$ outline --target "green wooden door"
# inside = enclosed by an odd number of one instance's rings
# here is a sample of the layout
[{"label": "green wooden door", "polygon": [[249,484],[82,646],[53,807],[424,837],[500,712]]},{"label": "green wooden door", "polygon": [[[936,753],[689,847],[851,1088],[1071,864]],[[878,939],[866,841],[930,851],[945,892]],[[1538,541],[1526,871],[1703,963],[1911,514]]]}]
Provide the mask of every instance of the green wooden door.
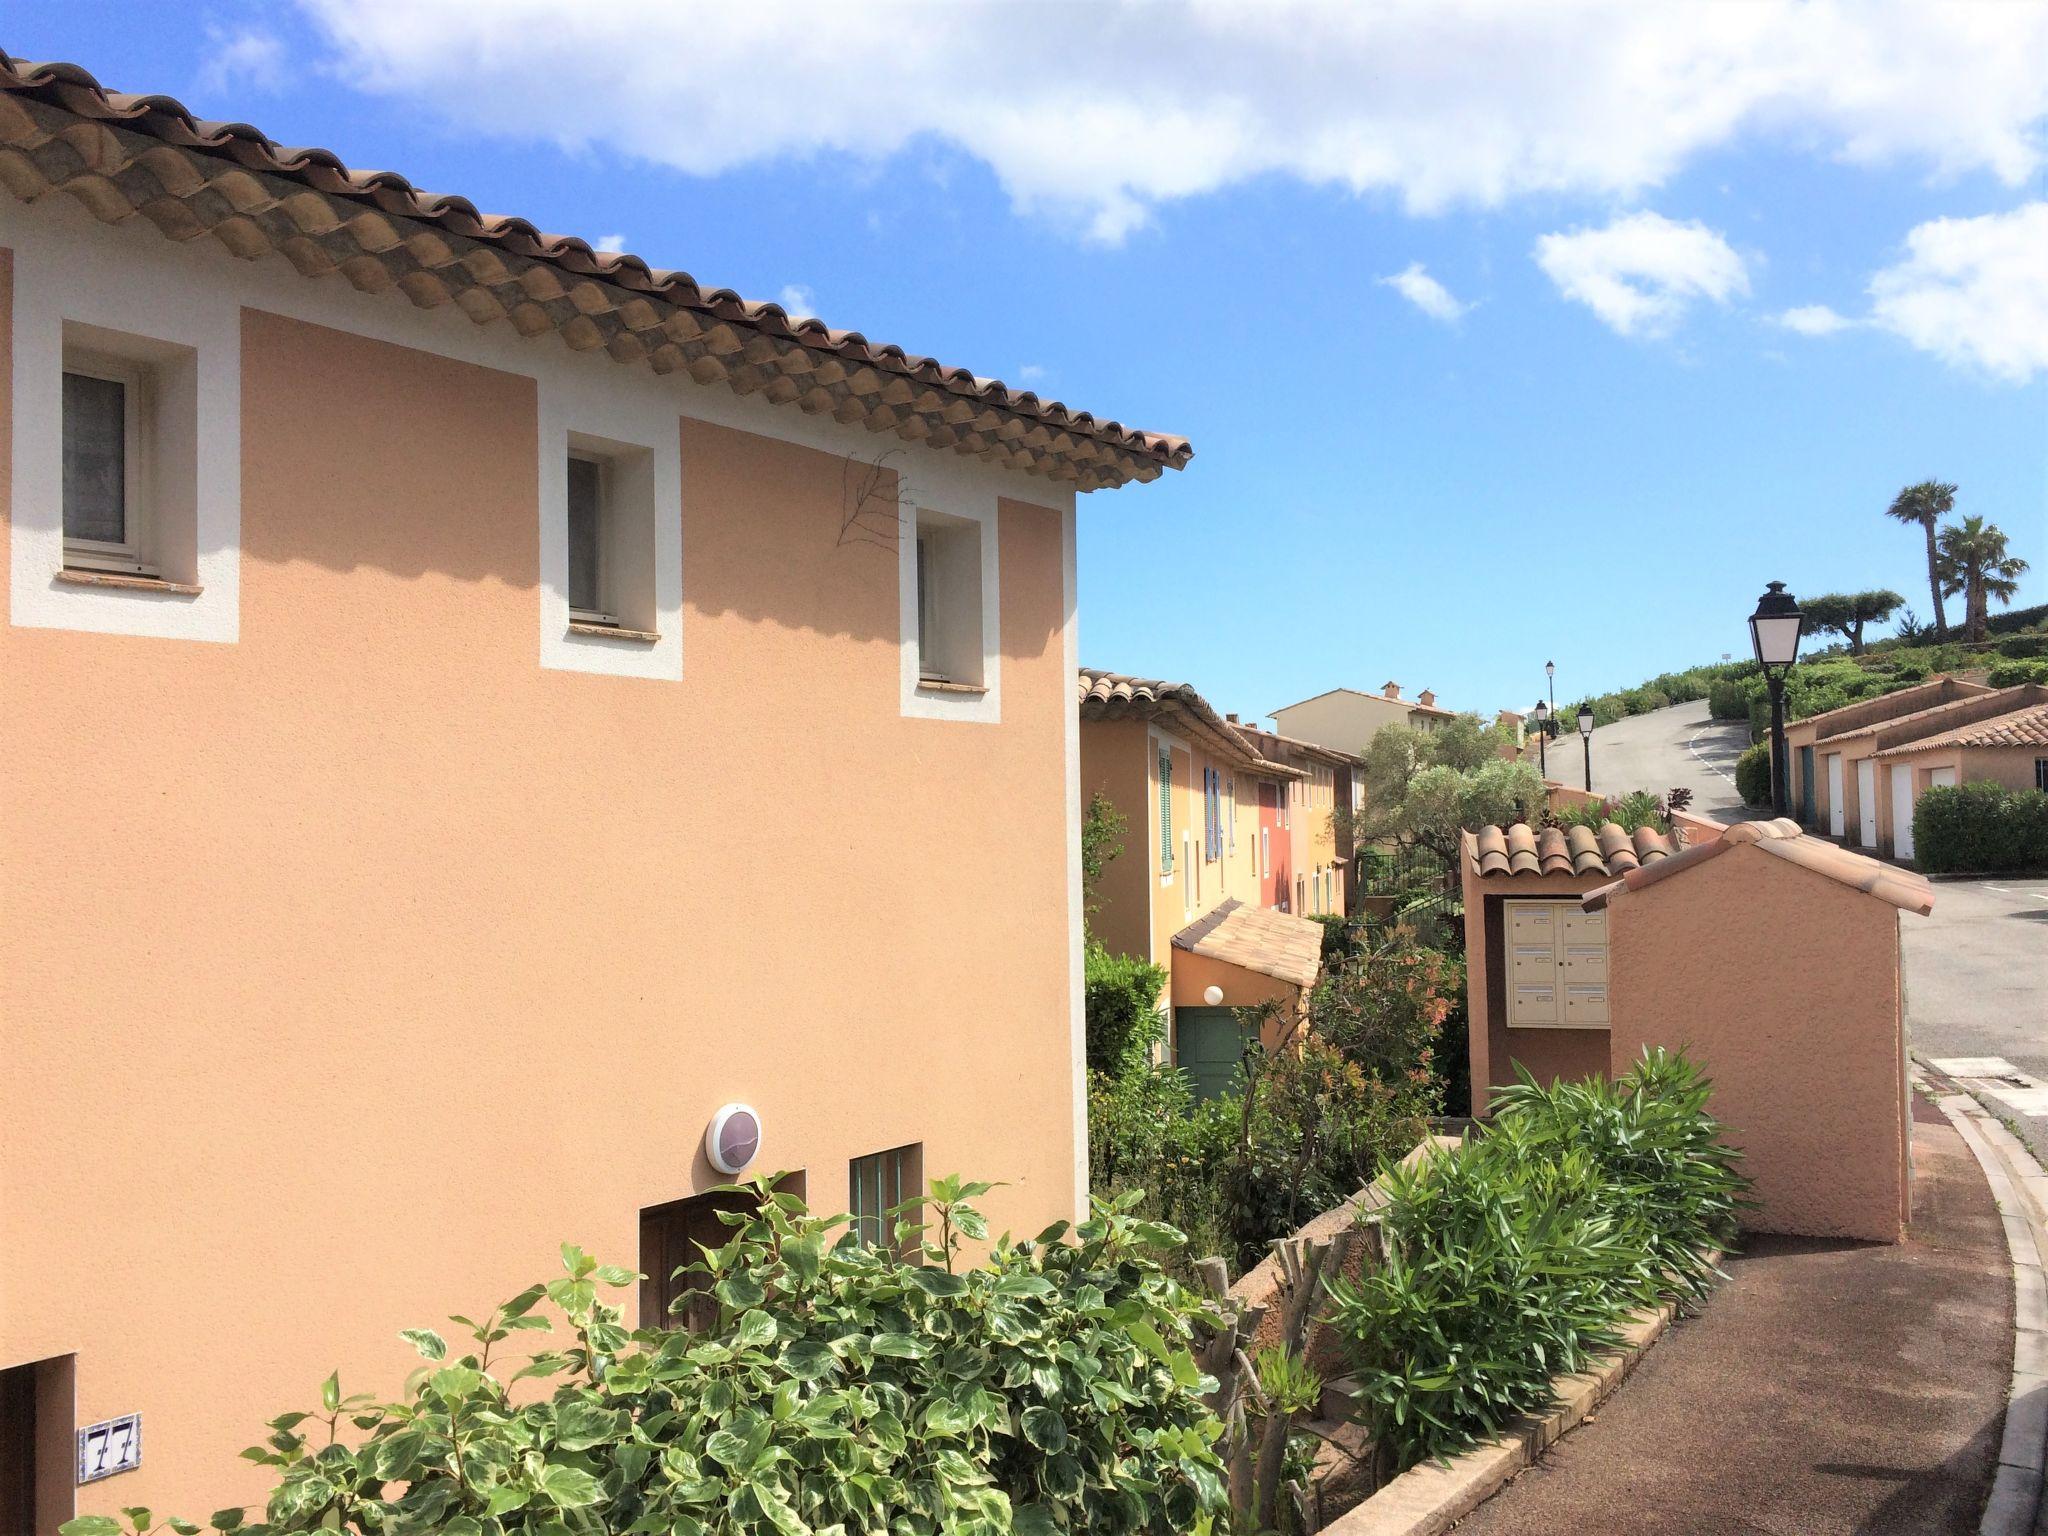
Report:
[{"label": "green wooden door", "polygon": [[1175,1009],[1176,1064],[1189,1075],[1197,1101],[1207,1101],[1228,1092],[1234,1086],[1244,1052],[1244,1033],[1232,1009],[1221,1007],[1183,1007]]}]

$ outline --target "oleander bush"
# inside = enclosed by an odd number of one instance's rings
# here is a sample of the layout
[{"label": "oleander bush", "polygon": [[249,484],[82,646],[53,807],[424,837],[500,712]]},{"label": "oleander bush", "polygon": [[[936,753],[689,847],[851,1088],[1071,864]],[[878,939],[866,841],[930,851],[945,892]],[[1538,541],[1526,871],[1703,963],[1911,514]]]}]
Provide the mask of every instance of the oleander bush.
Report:
[{"label": "oleander bush", "polygon": [[[218,1531],[406,1536],[786,1536],[854,1532],[917,1536],[1221,1530],[1229,1499],[1216,1446],[1223,1427],[1202,1397],[1216,1387],[1191,1354],[1195,1323],[1212,1315],[1161,1266],[1181,1234],[1104,1202],[1076,1229],[1060,1222],[1028,1242],[997,1241],[984,1265],[963,1264],[959,1240],[987,1235],[970,1201],[988,1185],[935,1182],[928,1205],[936,1236],[909,1257],[858,1242],[793,1196],[754,1186],[764,1205],[699,1265],[718,1302],[718,1324],[701,1334],[659,1326],[629,1333],[603,1293],[637,1278],[565,1246],[563,1276],[525,1291],[476,1322],[453,1320],[475,1342],[456,1356],[434,1330],[406,1330],[425,1361],[398,1397],[345,1396],[330,1376],[316,1411],[282,1414],[250,1456],[278,1479],[262,1511],[222,1510],[212,1521]],[[497,1358],[497,1345],[526,1332],[558,1335],[523,1363]],[[66,1523],[63,1536],[120,1536],[118,1521],[93,1515]],[[197,1532],[196,1525],[132,1510],[136,1531]],[[556,1384],[537,1398],[514,1388],[533,1378]]]},{"label": "oleander bush", "polygon": [[1702,1294],[1713,1277],[1712,1252],[1732,1239],[1746,1184],[1706,1105],[1709,1083],[1681,1057],[1652,1050],[1616,1083],[1598,1079],[1543,1088],[1526,1075],[1498,1095],[1486,1134],[1384,1179],[1392,1199],[1384,1214],[1385,1260],[1359,1277],[1332,1283],[1330,1322],[1348,1343],[1360,1388],[1361,1418],[1396,1468],[1456,1453],[1551,1402],[1553,1377],[1577,1371],[1616,1343],[1619,1325],[1638,1308]]},{"label": "oleander bush", "polygon": [[2048,869],[2048,794],[2038,790],[2013,790],[1988,781],[1927,788],[1915,803],[1913,825],[1915,864],[1924,872],[1939,873],[2030,871]]}]

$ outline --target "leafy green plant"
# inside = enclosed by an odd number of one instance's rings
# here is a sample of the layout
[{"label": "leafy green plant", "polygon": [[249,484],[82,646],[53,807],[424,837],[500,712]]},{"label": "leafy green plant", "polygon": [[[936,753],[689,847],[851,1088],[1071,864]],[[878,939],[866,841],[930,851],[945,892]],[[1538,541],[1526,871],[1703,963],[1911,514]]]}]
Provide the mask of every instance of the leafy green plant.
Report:
[{"label": "leafy green plant", "polygon": [[1919,869],[1933,873],[2034,871],[2048,869],[2048,794],[2038,790],[2012,790],[1991,782],[1975,782],[1954,786],[1933,786],[1924,791],[1915,803],[1913,820],[1914,860]]},{"label": "leafy green plant", "polygon": [[[406,1330],[425,1361],[399,1398],[344,1397],[330,1376],[317,1411],[282,1414],[250,1457],[279,1478],[259,1516],[225,1509],[212,1522],[223,1533],[337,1532],[361,1536],[792,1536],[855,1531],[917,1536],[1218,1530],[1228,1517],[1216,1418],[1202,1398],[1217,1387],[1190,1353],[1196,1322],[1212,1315],[1161,1267],[1182,1239],[1172,1228],[1133,1219],[1125,1202],[1100,1203],[1078,1228],[1059,1222],[1029,1242],[996,1241],[985,1265],[964,1265],[959,1242],[987,1237],[971,1201],[990,1186],[937,1180],[925,1205],[938,1235],[909,1260],[840,1231],[846,1218],[814,1218],[795,1197],[752,1185],[762,1207],[698,1265],[717,1302],[717,1324],[701,1334],[657,1326],[630,1333],[603,1294],[637,1278],[565,1245],[562,1275],[461,1326],[472,1342],[458,1357],[435,1330]],[[557,1331],[562,1335],[507,1375],[493,1352],[515,1333]],[[63,1536],[120,1536],[117,1521],[92,1515],[65,1524]],[[530,1399],[512,1389],[524,1379],[555,1380],[552,1393]],[[167,1519],[161,1528],[192,1536],[192,1523]],[[156,1528],[148,1511],[134,1511],[137,1531]]]},{"label": "leafy green plant", "polygon": [[1084,949],[1084,1021],[1087,1064],[1096,1071],[1114,1072],[1150,1054],[1160,1035],[1158,1000],[1169,976],[1165,969],[1136,956],[1114,954],[1092,937]]},{"label": "leafy green plant", "polygon": [[1735,783],[1738,793],[1746,805],[1763,806],[1771,803],[1771,773],[1769,742],[1757,742],[1744,750],[1737,758],[1735,773]]},{"label": "leafy green plant", "polygon": [[1357,1279],[1332,1283],[1330,1322],[1349,1343],[1360,1388],[1363,1420],[1396,1467],[1453,1454],[1550,1402],[1552,1377],[1582,1369],[1594,1355],[1613,1346],[1620,1320],[1657,1299],[1699,1294],[1712,1273],[1704,1251],[1729,1240],[1745,1185],[1705,1106],[1709,1086],[1692,1065],[1664,1053],[1649,1053],[1623,1080],[1541,1087],[1526,1075],[1499,1096],[1486,1135],[1386,1177],[1385,1258]]},{"label": "leafy green plant", "polygon": [[1098,893],[1099,883],[1109,864],[1121,855],[1128,821],[1099,789],[1091,798],[1084,815],[1081,833],[1081,855],[1084,917],[1091,917],[1099,906]]},{"label": "leafy green plant", "polygon": [[2033,682],[2048,683],[2048,660],[2015,660],[2002,662],[1991,667],[1986,674],[1986,683],[1995,688],[2011,687]]}]

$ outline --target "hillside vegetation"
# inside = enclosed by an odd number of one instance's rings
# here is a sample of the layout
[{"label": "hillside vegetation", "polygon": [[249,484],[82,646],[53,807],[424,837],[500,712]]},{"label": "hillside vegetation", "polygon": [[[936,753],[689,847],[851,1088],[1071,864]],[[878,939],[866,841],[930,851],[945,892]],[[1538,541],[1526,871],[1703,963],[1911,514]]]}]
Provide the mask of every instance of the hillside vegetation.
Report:
[{"label": "hillside vegetation", "polygon": [[[1978,673],[1995,687],[2048,679],[2048,604],[1997,615],[1989,620],[1991,635],[1985,642],[1932,644],[1919,635],[1894,636],[1870,643],[1861,655],[1850,655],[1846,645],[1837,644],[1806,650],[1786,681],[1787,720],[1796,720],[1906,687],[1932,676],[1953,673]],[[1590,699],[1596,726],[1674,704],[1707,698],[1714,719],[1749,721],[1753,736],[1762,734],[1769,721],[1766,684],[1753,660],[1712,664],[1662,674],[1634,687],[1596,695]],[[1577,704],[1559,711],[1567,729]]]}]

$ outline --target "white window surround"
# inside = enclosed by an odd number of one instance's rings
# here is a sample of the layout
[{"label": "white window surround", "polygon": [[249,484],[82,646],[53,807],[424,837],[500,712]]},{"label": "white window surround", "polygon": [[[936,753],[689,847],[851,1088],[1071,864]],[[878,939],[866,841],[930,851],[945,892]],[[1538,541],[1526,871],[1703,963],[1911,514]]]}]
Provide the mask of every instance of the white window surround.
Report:
[{"label": "white window surround", "polygon": [[[545,668],[672,681],[682,678],[682,536],[680,420],[672,407],[635,391],[605,390],[597,380],[547,381],[539,389],[540,664]],[[602,633],[572,614],[569,601],[568,464],[571,456],[596,460],[604,466],[606,602],[618,633]]]},{"label": "white window surround", "polygon": [[[900,623],[899,708],[903,717],[991,724],[1001,722],[1000,577],[998,551],[998,496],[987,484],[961,472],[966,464],[936,463],[898,468],[898,554]],[[920,510],[944,523],[978,525],[980,568],[980,677],[965,684],[935,685],[923,677],[918,572],[918,543]]]},{"label": "white window surround", "polygon": [[[118,237],[85,216],[100,239],[66,232],[66,217],[18,234],[13,222],[0,223],[0,242],[13,250],[12,476],[9,545],[10,621],[21,626],[224,643],[239,639],[241,411],[241,306],[229,283],[212,281],[190,264],[152,261],[147,247]],[[63,377],[68,353],[148,375],[143,430],[148,506],[135,509],[150,520],[148,556],[163,584],[67,567],[62,508]]]}]

